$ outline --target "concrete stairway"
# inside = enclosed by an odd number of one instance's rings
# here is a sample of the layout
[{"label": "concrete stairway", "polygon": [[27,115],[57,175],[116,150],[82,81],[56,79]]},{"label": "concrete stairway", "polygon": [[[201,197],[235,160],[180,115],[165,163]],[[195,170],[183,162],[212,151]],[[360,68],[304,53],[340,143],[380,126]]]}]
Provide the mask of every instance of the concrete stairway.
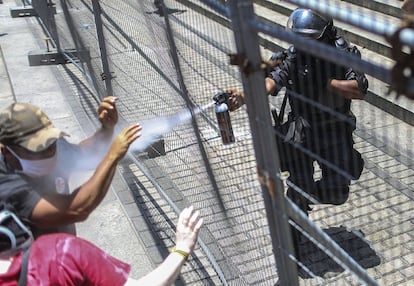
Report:
[{"label": "concrete stairway", "polygon": [[[339,21],[333,20],[340,34],[344,36],[353,44],[359,47],[363,58],[390,69],[394,66],[394,62],[391,58],[391,47],[385,38],[373,34]],[[370,85],[366,101],[375,106],[391,114],[395,117],[414,126],[414,115],[411,111],[412,100],[404,96],[397,97],[393,94],[388,94],[389,88],[389,84],[385,83],[367,75],[369,79]],[[400,25],[402,13],[400,8],[403,2],[398,0],[369,0],[365,1],[353,0],[331,0],[331,2],[351,11],[379,19],[383,22],[398,26]],[[254,6],[255,12],[259,18],[265,21],[281,27],[285,27],[289,15],[297,6],[291,4],[281,0],[254,0]],[[175,0],[223,25],[230,28],[230,22],[225,18],[195,1],[183,0]],[[264,52],[263,56],[265,57],[274,52],[286,48],[288,44],[277,39],[260,34],[260,42]]]}]

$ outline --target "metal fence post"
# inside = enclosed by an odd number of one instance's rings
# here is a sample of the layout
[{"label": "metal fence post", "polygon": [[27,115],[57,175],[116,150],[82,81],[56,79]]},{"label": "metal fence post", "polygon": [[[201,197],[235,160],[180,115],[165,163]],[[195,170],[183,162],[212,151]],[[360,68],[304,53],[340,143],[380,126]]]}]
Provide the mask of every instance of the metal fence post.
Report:
[{"label": "metal fence post", "polygon": [[58,36],[55,18],[54,16],[56,12],[56,8],[55,4],[50,0],[33,0],[32,5],[35,12],[40,18],[49,36],[53,42],[56,48],[59,52],[60,48],[59,38]]},{"label": "metal fence post", "polygon": [[102,66],[103,71],[101,75],[102,78],[105,82],[106,92],[106,96],[113,96],[112,79],[112,74],[109,68],[109,64],[107,54],[105,38],[104,39],[103,25],[101,15],[101,7],[98,0],[92,0],[94,18],[96,27],[97,34],[101,60]]},{"label": "metal fence post", "polygon": [[276,262],[280,285],[288,285],[293,286],[298,285],[297,265],[289,257],[293,252],[293,247],[285,202],[283,182],[277,175],[280,171],[279,159],[270,114],[269,105],[264,83],[264,72],[261,67],[262,61],[259,48],[258,33],[253,29],[248,20],[255,18],[252,0],[230,0],[226,3],[230,9],[230,17],[232,21],[232,27],[235,37],[237,52],[233,57],[234,64],[238,64],[240,67],[243,86],[256,158],[259,178],[261,185]]}]

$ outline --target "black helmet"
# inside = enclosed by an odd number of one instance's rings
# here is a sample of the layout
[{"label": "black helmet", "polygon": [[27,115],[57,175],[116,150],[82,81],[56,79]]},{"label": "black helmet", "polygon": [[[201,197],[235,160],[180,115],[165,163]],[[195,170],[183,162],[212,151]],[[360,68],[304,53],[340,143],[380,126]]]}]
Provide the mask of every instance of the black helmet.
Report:
[{"label": "black helmet", "polygon": [[293,31],[295,33],[300,34],[307,37],[311,37],[315,39],[319,39],[324,36],[325,32],[329,33],[333,26],[333,19],[330,17],[326,17],[318,14],[310,9],[306,9],[298,8],[292,12],[288,20],[286,29]]}]

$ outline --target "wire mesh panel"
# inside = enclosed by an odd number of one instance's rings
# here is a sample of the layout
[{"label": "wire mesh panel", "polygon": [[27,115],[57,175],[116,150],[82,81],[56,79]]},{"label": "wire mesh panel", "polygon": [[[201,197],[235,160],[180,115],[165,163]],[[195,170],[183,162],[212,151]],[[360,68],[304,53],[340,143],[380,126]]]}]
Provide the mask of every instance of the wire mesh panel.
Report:
[{"label": "wire mesh panel", "polygon": [[[200,209],[205,221],[195,259],[190,261],[191,270],[182,274],[181,281],[186,285],[276,285],[283,274],[283,257],[294,263],[300,274],[285,285],[309,285],[359,285],[361,281],[370,285],[410,285],[412,281],[413,223],[411,213],[413,209],[411,130],[414,119],[410,110],[411,99],[387,94],[389,86],[395,88],[393,43],[386,40],[387,28],[400,25],[400,1],[371,5],[354,1],[321,1],[311,8],[324,9],[310,24],[323,23],[301,31],[298,22],[292,22],[291,31],[284,30],[289,18],[302,1],[189,1],[185,0],[145,1],[99,1],[99,12],[90,1],[62,0],[55,15],[61,47],[89,51],[90,58],[74,62],[83,70],[101,98],[108,87],[103,80],[110,80],[122,120],[121,127],[141,121],[144,132],[120,170],[136,198],[136,207],[147,214],[150,231],[168,248],[173,244],[172,222],[180,209],[191,204]],[[216,114],[218,104],[212,98],[230,88],[240,90],[247,87],[248,104],[229,114],[235,143],[223,144]],[[374,33],[373,28],[355,25],[352,15],[384,25],[383,33]],[[275,187],[270,179],[281,176],[279,171],[289,171],[285,189]],[[264,64],[251,67],[252,58],[246,57],[258,49]],[[274,217],[290,218],[291,227],[287,230],[275,223]],[[244,30],[246,34],[259,36],[240,44],[237,33]],[[254,7],[254,14],[238,20],[244,9]],[[282,238],[285,230],[295,246],[291,254],[289,243]],[[286,198],[281,204],[274,204],[275,191]],[[250,128],[273,125],[270,133]],[[263,75],[256,83],[251,80],[252,73]],[[272,157],[281,168],[274,175]],[[95,21],[98,14],[102,23],[102,34]],[[104,73],[103,60],[107,60],[109,73]],[[262,122],[271,112],[274,121]],[[266,99],[265,106],[254,103],[260,99]],[[156,189],[156,193],[147,192],[149,184]],[[257,91],[267,87],[269,96]],[[412,85],[412,79],[407,75],[406,86]],[[405,45],[404,52],[410,54],[410,45]],[[342,84],[349,90],[338,91]],[[304,5],[314,5],[313,1],[305,1]],[[364,73],[369,83],[364,97],[366,87]],[[285,202],[288,209],[279,209]],[[363,100],[349,99],[360,96]]]},{"label": "wire mesh panel", "polygon": [[[266,222],[266,215],[261,190],[256,177],[256,165],[251,142],[249,126],[245,109],[237,113],[231,114],[232,127],[235,137],[235,143],[225,146],[218,135],[216,116],[212,107],[204,112],[207,117],[205,121],[199,121],[199,129],[204,140],[204,144],[209,160],[216,182],[223,209],[212,207],[210,202],[205,199],[199,202],[197,197],[190,194],[185,196],[191,201],[199,205],[206,211],[211,208],[213,212],[206,220],[211,222],[208,226],[226,258],[225,263],[235,268],[234,275],[239,276],[235,285],[269,285],[270,281],[275,281],[276,272],[271,243]],[[170,12],[168,17],[172,30],[180,65],[181,71],[189,96],[197,105],[202,106],[212,102],[213,95],[229,88],[240,88],[241,83],[236,68],[229,65],[230,55],[235,51],[232,31],[213,19],[224,22],[223,16],[210,9],[201,3],[185,1],[165,1],[165,10]],[[235,283],[230,275],[227,281]],[[218,220],[216,216],[220,213],[224,214]]]},{"label": "wire mesh panel", "polygon": [[[99,46],[98,37],[92,5],[91,1],[64,1],[56,2],[58,12],[55,16],[61,50],[69,60],[83,70],[87,79],[95,91],[97,99],[102,98],[106,95],[106,91],[102,76],[102,72],[103,74],[101,55]],[[72,51],[72,49],[78,52],[75,55]]]},{"label": "wire mesh panel", "polygon": [[[223,170],[214,177],[209,178],[207,168],[202,156],[193,125],[188,119],[174,122],[171,117],[185,110],[188,104],[184,98],[185,89],[179,82],[178,74],[170,53],[183,54],[178,56],[192,64],[182,65],[186,85],[189,71],[192,75],[188,82],[205,81],[206,76],[219,78],[216,68],[224,69],[227,77],[232,79],[237,78],[236,69],[227,66],[229,52],[223,51],[231,40],[232,33],[227,29],[222,37],[225,41],[220,47],[212,49],[212,41],[221,41],[202,31],[191,31],[191,26],[199,15],[184,7],[167,6],[165,13],[169,16],[173,30],[179,28],[180,32],[173,35],[179,48],[172,51],[169,43],[162,10],[150,2],[128,2],[100,1],[101,17],[103,22],[107,53],[113,77],[112,82],[114,94],[119,97],[118,110],[127,123],[139,122],[143,123],[143,137],[149,136],[162,141],[164,152],[152,147],[144,153],[141,147],[135,146],[137,153],[133,165],[125,167],[124,171],[129,174],[138,173],[133,166],[137,164],[154,180],[166,199],[179,209],[187,205],[192,204],[201,209],[206,220],[206,227],[201,237],[208,242],[211,264],[216,264],[215,271],[224,273],[220,279],[242,281],[246,279],[239,274],[241,265],[253,260],[247,247],[237,241],[248,242],[251,238],[243,228],[255,229],[254,225],[246,225],[237,230],[237,236],[232,230],[231,225],[242,226],[239,221],[231,222],[224,211],[227,206],[224,199],[230,204],[229,209],[231,215],[243,219],[242,213],[250,214],[256,211],[248,204],[245,209],[241,209],[240,203],[234,204],[232,195],[243,186],[236,186],[226,166],[241,166],[246,162],[250,162],[245,174],[238,172],[241,184],[257,184],[253,177],[248,179],[247,175],[254,174],[254,155],[235,156],[227,163],[222,157],[232,158],[233,150],[222,145],[211,103],[214,94],[221,90],[218,83],[208,86],[204,84],[197,86],[197,90],[189,83],[188,93],[194,105],[209,108],[201,111],[197,117],[198,133],[208,150],[206,156],[211,160],[217,161],[218,171]],[[245,198],[260,206],[260,194],[250,189]],[[207,283],[216,276],[209,273],[206,278],[203,270],[199,270],[199,280],[207,279]],[[236,136],[242,141],[249,141],[242,138],[249,130],[235,129]],[[209,65],[210,72],[204,76],[199,73],[204,65]],[[93,12],[90,4],[83,3],[85,11]],[[138,201],[146,200],[143,193],[136,193]],[[157,220],[154,230],[159,233],[161,222]],[[157,134],[157,128],[163,126],[165,134]],[[273,261],[271,251],[267,251],[266,259]],[[263,245],[268,246],[269,237],[264,237]],[[257,276],[261,272],[250,270],[252,276]],[[173,242],[168,238],[164,243],[168,246]],[[265,279],[255,277],[251,283]],[[155,134],[145,134],[146,130],[155,131]],[[244,119],[241,126],[247,126],[248,122]],[[83,40],[97,41],[96,37]],[[274,263],[267,263],[268,267],[274,267]],[[238,255],[237,263],[231,260]],[[217,193],[226,187],[225,193]],[[183,277],[187,281],[196,279]],[[187,61],[196,57],[197,61]],[[196,271],[189,276],[198,275]],[[132,185],[137,182],[128,180]],[[250,217],[250,222],[257,219]],[[257,256],[264,256],[258,251]],[[215,78],[210,82],[218,82]],[[220,85],[225,86],[225,80]],[[204,268],[212,267],[207,264]],[[265,225],[263,221],[258,223]]]},{"label": "wire mesh panel", "polygon": [[[399,171],[411,165],[411,151],[407,144],[411,139],[411,126],[400,120],[411,102],[405,98],[396,99],[385,92],[388,82],[383,82],[394,61],[390,58],[389,45],[382,36],[373,36],[362,29],[352,28],[352,32],[344,33],[352,42],[361,51],[362,57],[375,66],[368,77],[370,84],[366,101],[353,101],[350,110],[346,98],[341,105],[330,89],[332,79],[360,79],[358,73],[352,78],[350,74],[353,68],[360,71],[362,63],[351,64],[347,67],[341,67],[336,60],[341,55],[341,38],[326,35],[329,39],[322,39],[318,33],[318,19],[313,19],[310,23],[313,27],[299,27],[306,18],[291,17],[293,35],[282,31],[280,25],[273,24],[274,19],[283,19],[289,25],[286,15],[291,15],[296,5],[278,5],[269,1],[260,1],[263,7],[256,8],[262,22],[252,23],[261,31],[262,41],[269,47],[288,47],[293,44],[297,50],[287,50],[285,54],[276,54],[272,60],[280,60],[268,75],[272,82],[267,84],[268,92],[275,95],[281,86],[287,88],[277,95],[282,98],[287,92],[289,107],[287,119],[276,118],[275,123],[282,123],[276,130],[281,168],[290,172],[287,195],[296,207],[290,214],[296,256],[301,284],[359,285],[358,280],[374,285],[387,285],[394,279],[396,284],[409,285],[413,275],[408,274],[411,247],[406,247],[400,243],[401,237],[410,235],[413,225],[408,215],[413,206],[411,191],[407,192],[402,184],[407,178]],[[347,11],[350,18],[357,14],[385,22],[389,26],[401,24],[397,19],[342,2],[330,1],[326,3],[309,3],[317,7],[331,4],[332,11]],[[332,247],[324,247],[325,238],[341,247],[337,254],[343,258],[332,260]],[[316,231],[298,215],[300,208],[324,233]],[[336,48],[337,52],[322,51],[310,37]],[[331,31],[338,35],[351,27],[335,21],[338,28]],[[362,271],[354,278],[344,268],[355,274],[348,261]],[[280,100],[275,102],[276,114],[283,108],[284,103]],[[328,20],[319,32],[326,33],[330,25]],[[273,80],[279,87],[272,89]],[[348,52],[358,53],[353,47]],[[308,40],[300,43],[304,35]],[[385,76],[375,76],[383,71]],[[329,13],[322,19],[329,20]],[[399,207],[408,204],[408,209]],[[272,34],[275,38],[263,34]],[[359,157],[361,153],[363,161]]]}]

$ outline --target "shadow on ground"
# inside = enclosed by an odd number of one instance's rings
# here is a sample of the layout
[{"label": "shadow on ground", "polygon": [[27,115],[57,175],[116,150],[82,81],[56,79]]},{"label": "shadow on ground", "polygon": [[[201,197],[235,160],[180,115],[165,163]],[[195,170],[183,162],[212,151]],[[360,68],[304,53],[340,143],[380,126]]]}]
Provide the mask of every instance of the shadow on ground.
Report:
[{"label": "shadow on ground", "polygon": [[[380,258],[370,246],[368,242],[365,240],[364,235],[361,231],[350,231],[343,226],[339,227],[333,227],[323,230],[327,234],[362,267],[366,269],[374,267],[380,264],[381,260]],[[310,241],[301,242],[300,249],[301,256],[300,261],[308,270],[301,269],[299,270],[300,277],[304,279],[311,278],[310,272],[317,276],[325,278],[333,277],[343,272],[345,270],[339,265],[329,256]]]},{"label": "shadow on ground", "polygon": [[172,9],[167,7],[163,7],[163,5],[161,1],[159,0],[155,0],[154,3],[154,4],[157,9],[157,10],[150,12],[145,12],[148,14],[157,14],[161,17],[162,17],[166,14],[173,14],[175,13],[180,14],[186,12],[186,10],[174,9]]}]

